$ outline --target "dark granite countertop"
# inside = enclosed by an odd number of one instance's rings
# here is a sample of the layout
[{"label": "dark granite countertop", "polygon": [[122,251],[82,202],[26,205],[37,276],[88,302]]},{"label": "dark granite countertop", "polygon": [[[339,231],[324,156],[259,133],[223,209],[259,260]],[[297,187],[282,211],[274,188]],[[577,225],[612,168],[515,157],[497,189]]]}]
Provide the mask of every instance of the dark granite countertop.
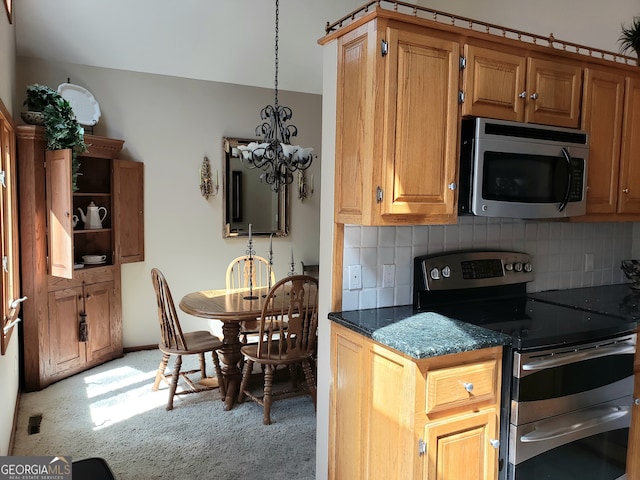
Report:
[{"label": "dark granite countertop", "polygon": [[414,312],[412,305],[329,313],[329,319],[378,342],[416,359],[420,359],[510,344],[512,338],[507,335],[453,319],[433,312]]},{"label": "dark granite countertop", "polygon": [[[419,359],[503,345],[512,345],[512,338],[508,335],[457,320],[432,312],[414,312],[412,305],[329,313],[329,319],[350,329],[409,356]],[[544,302],[611,315],[632,321],[640,320],[640,292],[633,291],[628,284],[610,285],[540,292],[528,294],[529,298]]]}]

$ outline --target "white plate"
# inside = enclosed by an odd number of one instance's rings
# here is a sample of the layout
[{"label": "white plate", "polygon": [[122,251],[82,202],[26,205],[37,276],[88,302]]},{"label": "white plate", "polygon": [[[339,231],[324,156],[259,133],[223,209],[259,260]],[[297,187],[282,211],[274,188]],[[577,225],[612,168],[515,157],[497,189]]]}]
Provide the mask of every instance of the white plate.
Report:
[{"label": "white plate", "polygon": [[94,265],[105,264],[106,262],[106,260],[101,260],[103,261],[84,261],[83,263],[86,265]]},{"label": "white plate", "polygon": [[94,96],[87,90],[80,86],[68,83],[63,83],[59,85],[57,90],[60,95],[69,102],[74,112],[77,121],[82,125],[92,126],[97,123],[101,115],[100,107]]}]

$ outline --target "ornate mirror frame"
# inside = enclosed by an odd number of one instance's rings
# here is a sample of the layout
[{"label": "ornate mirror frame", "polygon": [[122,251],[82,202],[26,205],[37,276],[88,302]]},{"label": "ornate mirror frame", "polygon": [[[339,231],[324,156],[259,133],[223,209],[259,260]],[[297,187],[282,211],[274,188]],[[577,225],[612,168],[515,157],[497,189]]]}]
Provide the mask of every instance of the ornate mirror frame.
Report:
[{"label": "ornate mirror frame", "polygon": [[[241,159],[237,146],[242,145],[247,145],[258,140],[223,137],[224,162],[223,167],[223,238],[248,237],[248,224],[252,223],[252,236],[269,236],[273,234],[280,237],[289,236],[289,185],[285,186],[279,193],[272,192],[270,185],[260,182],[261,169],[250,168]],[[271,205],[266,218],[258,213],[256,209],[264,209],[264,205]]]}]

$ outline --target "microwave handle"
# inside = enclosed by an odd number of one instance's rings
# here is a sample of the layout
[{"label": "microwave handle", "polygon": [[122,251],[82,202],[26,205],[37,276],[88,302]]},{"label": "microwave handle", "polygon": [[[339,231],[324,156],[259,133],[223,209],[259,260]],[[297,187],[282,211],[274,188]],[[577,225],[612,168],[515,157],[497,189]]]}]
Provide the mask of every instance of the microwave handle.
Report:
[{"label": "microwave handle", "polygon": [[563,146],[562,151],[563,155],[568,165],[569,172],[568,174],[567,187],[566,192],[564,198],[559,207],[559,211],[562,212],[566,207],[568,203],[570,197],[571,189],[571,184],[573,176],[571,158],[567,148]]}]

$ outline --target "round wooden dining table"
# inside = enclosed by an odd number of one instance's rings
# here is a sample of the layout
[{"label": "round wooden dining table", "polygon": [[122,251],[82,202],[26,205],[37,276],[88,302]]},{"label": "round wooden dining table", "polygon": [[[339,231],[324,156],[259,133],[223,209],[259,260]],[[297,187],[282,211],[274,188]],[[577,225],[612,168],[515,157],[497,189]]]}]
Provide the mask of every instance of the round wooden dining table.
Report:
[{"label": "round wooden dining table", "polygon": [[242,372],[238,366],[242,357],[241,353],[240,330],[242,322],[254,320],[260,317],[268,289],[267,287],[251,289],[244,288],[229,290],[225,289],[196,291],[185,295],[179,303],[179,308],[186,313],[200,318],[220,320],[223,324],[223,345],[218,353],[222,364],[222,384],[219,380],[219,384],[225,403],[224,410],[230,410],[233,406],[238,395]]}]

